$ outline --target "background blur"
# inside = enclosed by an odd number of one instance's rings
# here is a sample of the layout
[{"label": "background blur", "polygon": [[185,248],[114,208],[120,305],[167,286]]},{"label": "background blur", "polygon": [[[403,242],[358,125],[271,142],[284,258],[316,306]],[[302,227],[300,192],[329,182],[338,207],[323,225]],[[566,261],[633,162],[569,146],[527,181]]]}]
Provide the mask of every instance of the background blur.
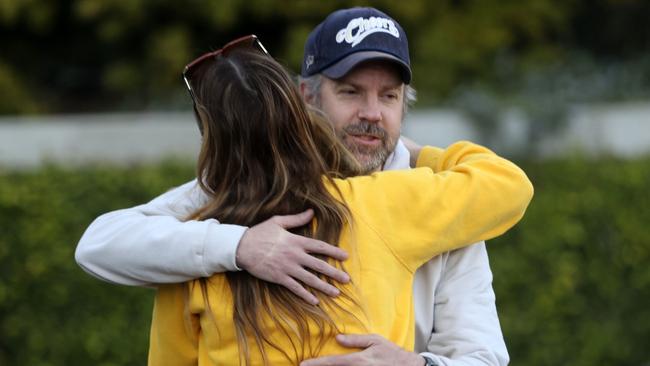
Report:
[{"label": "background blur", "polygon": [[92,279],[74,264],[73,251],[85,227],[100,213],[144,202],[193,177],[193,159],[199,140],[179,73],[189,60],[240,35],[256,33],[272,54],[294,71],[299,71],[304,41],[309,31],[334,9],[356,5],[373,5],[397,19],[408,33],[418,103],[405,122],[404,133],[420,142],[444,145],[461,138],[478,141],[512,158],[527,171],[537,191],[525,219],[506,235],[489,243],[498,309],[513,365],[650,365],[650,229],[650,66],[650,1],[640,0],[454,0],[350,1],[224,0],[216,1],[126,0],[0,0],[0,365],[144,365],[146,358],[153,290],[114,286]]}]

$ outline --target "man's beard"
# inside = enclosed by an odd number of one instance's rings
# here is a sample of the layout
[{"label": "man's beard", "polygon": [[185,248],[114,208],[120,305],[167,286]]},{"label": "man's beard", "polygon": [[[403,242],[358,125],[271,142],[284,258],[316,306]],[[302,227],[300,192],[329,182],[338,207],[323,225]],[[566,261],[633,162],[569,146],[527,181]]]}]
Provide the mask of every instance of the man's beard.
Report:
[{"label": "man's beard", "polygon": [[[357,159],[362,169],[362,174],[368,174],[382,169],[383,165],[390,154],[394,151],[398,139],[392,139],[385,130],[373,123],[362,121],[358,123],[349,125],[337,132],[338,137]],[[375,147],[356,144],[347,138],[351,135],[366,135],[381,139],[381,144]]]}]

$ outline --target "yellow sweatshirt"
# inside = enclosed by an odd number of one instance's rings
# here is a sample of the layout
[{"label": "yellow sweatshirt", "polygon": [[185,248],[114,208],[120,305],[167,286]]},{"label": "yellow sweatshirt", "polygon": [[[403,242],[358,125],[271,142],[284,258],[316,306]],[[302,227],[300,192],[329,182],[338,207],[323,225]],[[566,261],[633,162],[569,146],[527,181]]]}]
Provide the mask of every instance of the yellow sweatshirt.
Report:
[{"label": "yellow sweatshirt", "polygon": [[[408,350],[412,350],[414,341],[414,315],[412,293],[413,274],[418,267],[438,254],[501,235],[521,219],[532,197],[533,187],[521,169],[483,147],[466,142],[459,142],[444,150],[431,147],[424,147],[418,158],[416,169],[382,172],[335,182],[352,214],[353,225],[342,230],[339,246],[350,254],[344,265],[354,284],[347,287],[356,298],[357,305],[337,299],[352,315],[338,311],[333,315],[342,331],[348,333],[376,333]],[[208,295],[211,316],[206,308],[206,301],[197,282],[160,286],[155,301],[150,339],[149,365],[239,365],[239,352],[233,319],[233,300],[225,275],[217,274],[209,279]],[[271,365],[298,364],[300,360],[287,360],[285,355],[268,346],[266,350]],[[294,354],[290,341],[279,329],[268,329],[272,339],[290,354]],[[350,353],[351,349],[343,349],[331,338],[319,355]],[[262,361],[252,339],[250,343],[253,365],[261,365]],[[190,317],[184,314],[188,290]]]}]

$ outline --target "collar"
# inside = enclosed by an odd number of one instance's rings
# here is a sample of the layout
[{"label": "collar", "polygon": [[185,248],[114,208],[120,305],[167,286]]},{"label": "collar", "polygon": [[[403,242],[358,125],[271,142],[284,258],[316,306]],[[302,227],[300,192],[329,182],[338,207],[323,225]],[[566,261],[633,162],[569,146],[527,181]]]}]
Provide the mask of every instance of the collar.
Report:
[{"label": "collar", "polygon": [[410,154],[408,150],[400,139],[397,143],[395,148],[393,152],[389,155],[384,164],[383,170],[393,170],[408,169],[410,166]]}]

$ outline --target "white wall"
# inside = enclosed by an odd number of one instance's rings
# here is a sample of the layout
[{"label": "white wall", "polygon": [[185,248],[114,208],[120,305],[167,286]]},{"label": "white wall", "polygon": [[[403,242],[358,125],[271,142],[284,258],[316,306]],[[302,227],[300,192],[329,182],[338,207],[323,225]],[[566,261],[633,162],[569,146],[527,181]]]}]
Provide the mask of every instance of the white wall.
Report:
[{"label": "white wall", "polygon": [[126,163],[160,160],[165,157],[178,157],[192,159],[196,156],[201,138],[191,113],[142,113],[137,114],[69,115],[49,116],[25,118],[0,118],[0,165],[15,167],[34,167],[46,162],[52,162],[75,165],[93,162]]},{"label": "white wall", "polygon": [[[0,166],[25,168],[36,167],[45,162],[52,162],[73,165],[101,162],[126,164],[135,162],[154,161],[171,156],[193,161],[198,151],[200,138],[192,113],[175,112],[81,115],[65,115],[34,117],[0,117]],[[610,154],[625,157],[631,157],[650,153],[650,103],[630,103],[625,104],[578,106],[573,109],[567,127],[557,135],[546,138],[539,143],[541,156],[560,156],[569,152],[580,151],[589,155]],[[462,139],[485,143],[473,126],[458,112],[451,110],[413,110],[406,119],[402,132],[420,143],[446,146],[455,141]],[[491,147],[501,153],[517,151],[526,143],[525,135],[529,124],[517,111],[506,115],[498,128],[498,141],[493,142]]]}]

